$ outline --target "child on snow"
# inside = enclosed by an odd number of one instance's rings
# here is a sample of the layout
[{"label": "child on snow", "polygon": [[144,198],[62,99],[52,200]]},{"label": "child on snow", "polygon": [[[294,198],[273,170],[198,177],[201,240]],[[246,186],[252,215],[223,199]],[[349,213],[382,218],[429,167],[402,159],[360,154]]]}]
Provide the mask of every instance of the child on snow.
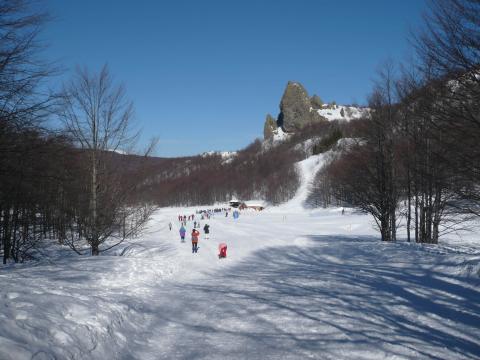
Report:
[{"label": "child on snow", "polygon": [[219,244],[219,252],[218,256],[221,260],[221,258],[226,258],[227,254],[227,245],[226,243],[223,243]]},{"label": "child on snow", "polygon": [[197,253],[198,249],[198,244],[199,236],[200,234],[198,230],[194,229],[193,228],[191,236],[192,238],[192,253]]},{"label": "child on snow", "polygon": [[185,240],[186,230],[184,226],[182,225],[179,231],[181,239],[181,242],[185,242]]}]

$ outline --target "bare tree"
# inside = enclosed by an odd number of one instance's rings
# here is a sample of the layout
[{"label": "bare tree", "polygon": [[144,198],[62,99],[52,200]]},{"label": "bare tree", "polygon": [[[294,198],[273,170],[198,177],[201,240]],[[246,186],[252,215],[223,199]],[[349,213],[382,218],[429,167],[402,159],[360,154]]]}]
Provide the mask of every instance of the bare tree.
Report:
[{"label": "bare tree", "polygon": [[[78,68],[74,79],[65,86],[61,116],[66,129],[86,158],[84,165],[86,175],[84,188],[88,199],[77,224],[83,230],[70,232],[72,237],[69,243],[75,250],[75,237],[82,235],[90,246],[92,255],[97,255],[101,252],[100,245],[115,238],[113,245],[120,243],[127,237],[132,235],[148,219],[149,211],[135,207],[132,203],[127,207],[128,200],[137,185],[133,179],[126,179],[120,162],[124,159],[115,152],[132,150],[139,133],[132,131],[133,103],[127,99],[124,87],[114,84],[107,66],[104,66],[98,74],[91,74],[88,70]],[[128,232],[124,226],[126,219],[133,221]],[[110,243],[107,248],[113,247]]]},{"label": "bare tree", "polygon": [[[33,10],[30,0],[2,0],[0,4],[0,229],[0,244],[3,251],[3,263],[12,258],[16,261],[20,260],[21,244],[31,233],[29,223],[34,223],[35,219],[31,214],[37,214],[38,203],[33,202],[37,194],[33,185],[40,174],[32,169],[31,164],[39,163],[39,149],[45,149],[38,121],[44,118],[52,104],[52,97],[42,93],[40,85],[52,72],[52,67],[39,57],[41,45],[38,36],[48,17],[46,13]],[[32,140],[29,147],[21,143],[26,139]],[[29,193],[24,190],[29,189]],[[32,194],[31,198],[27,194]]]},{"label": "bare tree", "polygon": [[453,74],[467,74],[474,81],[479,79],[470,71],[479,70],[480,48],[480,0],[429,0],[429,10],[424,16],[424,30],[412,36],[418,53],[422,58],[423,71],[430,74],[430,77],[440,77]]},{"label": "bare tree", "polygon": [[387,62],[378,73],[379,77],[369,102],[370,111],[370,117],[360,123],[363,128],[359,136],[361,140],[347,149],[324,170],[329,183],[337,200],[343,201],[361,209],[373,216],[378,226],[383,241],[395,241],[397,228],[397,211],[401,194],[399,187],[399,181],[401,177],[398,157],[397,144],[399,109],[396,103],[394,68],[391,62]]},{"label": "bare tree", "polygon": [[39,56],[42,45],[39,39],[39,35],[48,18],[48,13],[34,11],[30,0],[2,0],[0,4],[0,114],[2,120],[24,125],[32,124],[47,113],[46,110],[51,106],[51,97],[41,91],[39,85],[53,73],[53,65],[44,61]]},{"label": "bare tree", "polygon": [[480,180],[480,151],[478,145],[480,132],[480,0],[430,0],[430,11],[425,15],[424,30],[418,35],[414,36],[417,52],[422,60],[420,64],[425,82],[430,88],[433,81],[437,82],[436,90],[442,97],[432,108],[431,124],[435,138],[449,153],[442,160],[455,170],[458,180],[452,189],[462,201],[457,203],[460,210],[479,216],[480,198],[478,187]]}]

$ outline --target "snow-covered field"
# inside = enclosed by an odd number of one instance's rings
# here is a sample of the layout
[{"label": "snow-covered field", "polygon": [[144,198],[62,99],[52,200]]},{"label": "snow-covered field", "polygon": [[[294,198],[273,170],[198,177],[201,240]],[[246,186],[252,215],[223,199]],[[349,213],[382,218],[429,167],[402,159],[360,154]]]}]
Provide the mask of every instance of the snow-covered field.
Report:
[{"label": "snow-covered field", "polygon": [[[244,211],[237,220],[222,213],[207,221],[211,227],[210,240],[205,240],[202,233],[197,254],[192,254],[189,242],[179,242],[177,214],[192,214],[196,208],[184,209],[168,208],[157,211],[142,236],[100,257],[76,257],[59,249],[51,253],[56,255],[39,262],[0,268],[0,359],[338,359],[480,359],[480,244],[478,232],[442,240],[439,246],[424,246],[402,242],[381,243],[369,217],[349,209],[343,216],[340,208],[307,210],[302,205],[311,173],[321,165],[321,155],[306,160],[299,165],[303,175],[303,184],[297,196],[289,203],[260,212]],[[228,258],[220,260],[216,255],[219,242],[228,243]],[[175,225],[172,231],[167,228],[170,221]]]}]

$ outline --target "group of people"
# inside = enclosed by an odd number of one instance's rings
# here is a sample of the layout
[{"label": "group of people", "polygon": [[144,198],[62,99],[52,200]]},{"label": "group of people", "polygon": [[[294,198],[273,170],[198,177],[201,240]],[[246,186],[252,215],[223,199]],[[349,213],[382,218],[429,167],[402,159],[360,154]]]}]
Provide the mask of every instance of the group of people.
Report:
[{"label": "group of people", "polygon": [[[197,253],[198,251],[198,245],[200,233],[195,226],[192,230],[191,235],[192,249],[192,253]],[[181,240],[181,242],[185,242],[185,239],[187,231],[183,223],[182,222],[179,232]],[[207,240],[209,239],[210,227],[208,224],[205,224],[203,228],[204,234],[205,234],[204,239]]]},{"label": "group of people", "polygon": [[213,215],[211,214],[221,213],[227,211],[229,211],[229,209],[225,208],[216,208],[212,209],[206,209],[196,210],[196,214],[206,214]]},{"label": "group of people", "polygon": [[228,215],[231,210],[231,208],[214,208],[216,209],[198,210],[197,209],[196,214],[200,215],[202,220],[206,219],[210,219],[211,217],[220,213],[225,213],[225,217],[228,217]]},{"label": "group of people", "polygon": [[195,215],[193,214],[189,215],[178,215],[178,220],[185,225],[186,225],[187,221],[191,221],[195,219]]},{"label": "group of people", "polygon": [[[209,220],[213,216],[219,213],[225,212],[226,218],[231,210],[230,208],[214,208],[216,209],[201,210],[197,210],[196,214],[186,215],[178,214],[178,221],[180,222],[179,235],[183,244],[187,235],[187,222],[193,221],[193,227],[191,233],[192,253],[197,253],[199,248],[198,244],[199,244],[200,233],[199,229],[201,229],[200,220]],[[219,258],[225,258],[226,256],[227,245],[224,243],[219,244]],[[210,226],[206,222],[203,227],[204,237],[205,240],[209,240],[210,230]],[[170,221],[169,226],[170,232],[173,226]]]}]

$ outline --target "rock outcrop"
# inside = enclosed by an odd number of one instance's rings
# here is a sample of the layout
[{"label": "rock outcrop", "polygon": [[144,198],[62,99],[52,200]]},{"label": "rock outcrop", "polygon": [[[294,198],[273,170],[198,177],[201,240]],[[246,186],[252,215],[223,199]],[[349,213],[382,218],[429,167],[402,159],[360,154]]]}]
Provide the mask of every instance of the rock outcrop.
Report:
[{"label": "rock outcrop", "polygon": [[281,139],[285,138],[288,134],[299,130],[315,122],[328,121],[327,118],[320,114],[324,106],[322,100],[316,94],[310,98],[304,87],[298,82],[289,81],[282,97],[280,104],[280,112],[276,120],[269,114],[267,115],[264,126],[264,140],[276,140],[282,133]]},{"label": "rock outcrop", "polygon": [[273,138],[274,132],[277,128],[276,120],[269,114],[267,114],[266,119],[264,126],[264,138],[265,140],[269,140]]},{"label": "rock outcrop", "polygon": [[310,100],[311,105],[314,110],[318,110],[323,108],[323,102],[318,95],[313,95]]},{"label": "rock outcrop", "polygon": [[282,127],[285,131],[290,132],[297,131],[310,124],[321,121],[327,121],[323,117],[319,115],[316,109],[318,105],[317,103],[313,104],[304,87],[299,83],[290,81],[287,85],[280,104],[280,113],[277,120],[277,126]]}]

